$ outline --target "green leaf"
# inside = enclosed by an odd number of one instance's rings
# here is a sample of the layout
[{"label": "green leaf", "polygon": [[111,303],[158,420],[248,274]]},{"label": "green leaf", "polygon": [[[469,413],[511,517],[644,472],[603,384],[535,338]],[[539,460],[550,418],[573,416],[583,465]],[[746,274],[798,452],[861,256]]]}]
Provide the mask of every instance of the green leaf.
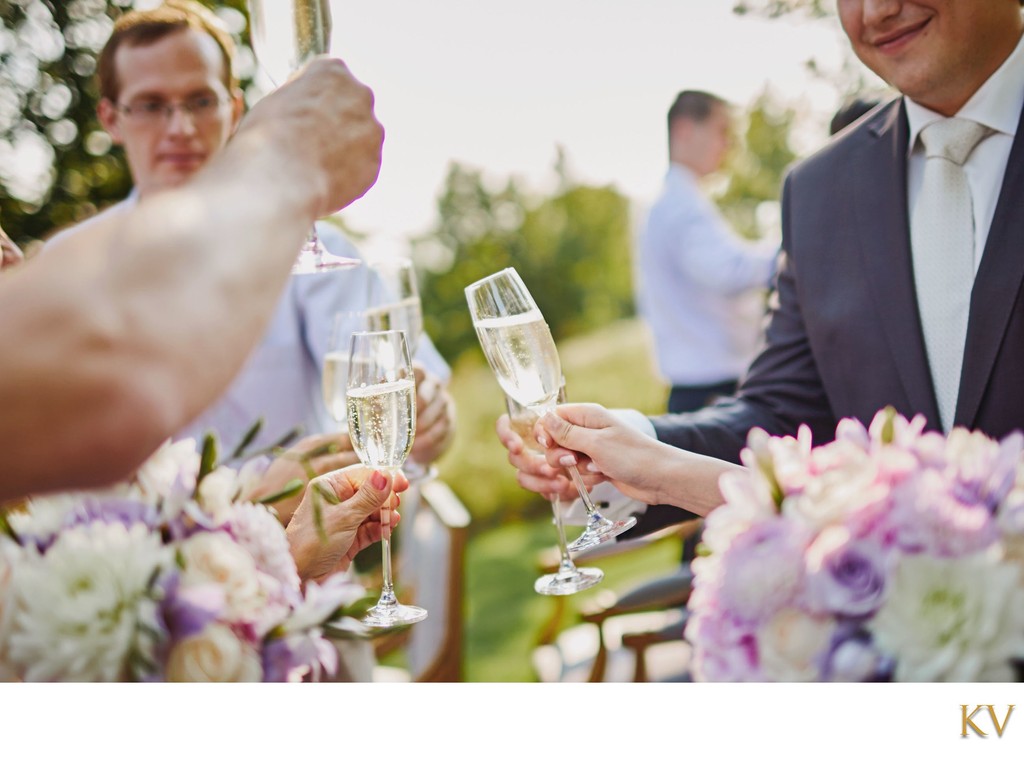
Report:
[{"label": "green leaf", "polygon": [[197,478],[195,494],[198,494],[199,485],[206,476],[210,474],[216,466],[217,458],[217,446],[216,437],[211,433],[207,433],[204,437],[201,458],[200,468]]},{"label": "green leaf", "polygon": [[13,540],[17,542],[19,541],[19,537],[11,526],[7,518],[6,510],[0,509],[0,533],[5,534]]},{"label": "green leaf", "polygon": [[882,443],[887,445],[892,443],[894,439],[895,418],[897,415],[897,411],[893,406],[888,406],[884,408],[885,420],[880,434]]},{"label": "green leaf", "polygon": [[229,461],[237,459],[243,456],[245,450],[255,439],[261,430],[265,420],[260,416],[246,433],[241,441],[236,447],[229,458]]},{"label": "green leaf", "polygon": [[296,478],[289,481],[279,490],[259,500],[260,504],[272,504],[301,492],[305,485],[305,481]]}]

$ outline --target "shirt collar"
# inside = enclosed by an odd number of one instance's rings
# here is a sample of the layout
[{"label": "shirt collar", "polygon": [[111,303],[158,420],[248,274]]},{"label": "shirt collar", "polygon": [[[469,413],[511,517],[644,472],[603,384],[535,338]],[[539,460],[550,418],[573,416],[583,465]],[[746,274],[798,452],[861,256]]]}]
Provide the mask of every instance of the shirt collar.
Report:
[{"label": "shirt collar", "polygon": [[669,166],[665,182],[677,184],[683,183],[688,184],[696,184],[698,179],[695,173],[687,167],[681,164],[672,162]]},{"label": "shirt collar", "polygon": [[[1024,104],[1024,35],[1013,52],[955,115],[977,122],[997,132],[1015,137]],[[904,99],[910,130],[908,153],[912,152],[917,144],[917,137],[926,126],[945,117],[905,97]]]}]

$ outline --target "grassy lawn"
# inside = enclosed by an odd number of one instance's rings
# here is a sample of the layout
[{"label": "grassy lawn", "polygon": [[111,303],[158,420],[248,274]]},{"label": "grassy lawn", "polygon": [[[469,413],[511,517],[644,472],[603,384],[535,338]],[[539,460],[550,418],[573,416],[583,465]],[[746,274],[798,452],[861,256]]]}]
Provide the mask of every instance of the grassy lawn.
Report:
[{"label": "grassy lawn", "polygon": [[[533,591],[533,583],[538,574],[538,554],[554,544],[555,531],[551,519],[507,524],[481,533],[470,541],[466,563],[467,601],[465,635],[465,680],[473,682],[527,682],[536,680],[531,663],[531,653],[546,622],[557,608],[556,598],[541,596]],[[629,555],[605,559],[596,564],[605,572],[605,579],[592,589],[565,598],[562,626],[574,625],[580,607],[613,590],[622,592],[636,582],[670,572],[678,565],[679,543],[664,542]]]}]

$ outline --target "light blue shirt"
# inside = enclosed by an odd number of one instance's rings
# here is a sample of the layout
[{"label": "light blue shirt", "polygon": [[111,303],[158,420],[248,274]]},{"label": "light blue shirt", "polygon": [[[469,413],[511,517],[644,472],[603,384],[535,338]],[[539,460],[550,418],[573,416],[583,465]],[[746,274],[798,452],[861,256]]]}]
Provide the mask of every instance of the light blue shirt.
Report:
[{"label": "light blue shirt", "polygon": [[[300,424],[304,435],[337,430],[339,425],[329,416],[322,399],[321,378],[324,357],[328,350],[335,315],[342,312],[358,312],[369,305],[371,271],[366,265],[323,273],[292,276],[286,286],[270,324],[260,343],[223,396],[174,437],[193,437],[199,442],[208,431],[216,433],[222,453],[229,453],[258,418],[265,419],[260,435],[249,449],[254,450],[273,443]],[[334,225],[319,223],[316,228],[321,241],[333,254],[359,258],[357,250]],[[427,336],[423,334],[415,358],[445,382],[450,378],[450,370]],[[360,328],[352,315],[348,332]]]},{"label": "light blue shirt", "polygon": [[637,299],[640,311],[652,331],[659,371],[671,385],[706,385],[740,378],[758,349],[764,308],[764,292],[774,271],[778,242],[753,244],[736,235],[698,185],[696,176],[687,168],[672,163],[660,195],[651,208],[639,242],[638,281]]}]

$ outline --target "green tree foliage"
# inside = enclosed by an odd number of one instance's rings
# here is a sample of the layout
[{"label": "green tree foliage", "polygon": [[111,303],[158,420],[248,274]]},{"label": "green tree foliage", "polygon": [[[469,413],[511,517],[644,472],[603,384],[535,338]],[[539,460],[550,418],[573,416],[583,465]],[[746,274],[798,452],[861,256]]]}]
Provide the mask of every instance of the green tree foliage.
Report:
[{"label": "green tree foliage", "polygon": [[[99,208],[124,197],[132,184],[121,150],[112,147],[95,114],[99,95],[95,75],[97,54],[110,34],[114,20],[132,6],[136,0],[0,0],[0,79],[4,84],[0,91],[0,222],[16,242],[26,247],[59,228],[93,215]],[[202,1],[224,17],[235,34],[245,30],[244,0]]]},{"label": "green tree foliage", "polygon": [[566,175],[559,161],[560,187],[551,197],[535,198],[511,178],[498,187],[486,180],[481,171],[452,163],[438,201],[438,218],[434,229],[414,242],[414,256],[423,275],[425,326],[443,355],[453,361],[468,349],[476,350],[477,343],[464,298],[464,286],[503,268],[514,266],[526,282],[551,327],[556,340],[593,329],[633,313],[629,201],[614,188],[580,185]]},{"label": "green tree foliage", "polygon": [[794,109],[779,105],[767,89],[751,105],[745,117],[746,127],[740,148],[731,153],[722,172],[729,178],[726,188],[715,198],[723,213],[737,231],[750,238],[761,238],[766,232],[763,218],[758,217],[758,209],[766,202],[778,202],[781,179],[786,169],[797,158],[789,144],[789,136],[796,114]]},{"label": "green tree foliage", "polygon": [[798,12],[813,17],[823,17],[834,13],[834,3],[830,0],[738,0],[734,5],[733,12],[739,15],[752,13],[774,18]]}]

